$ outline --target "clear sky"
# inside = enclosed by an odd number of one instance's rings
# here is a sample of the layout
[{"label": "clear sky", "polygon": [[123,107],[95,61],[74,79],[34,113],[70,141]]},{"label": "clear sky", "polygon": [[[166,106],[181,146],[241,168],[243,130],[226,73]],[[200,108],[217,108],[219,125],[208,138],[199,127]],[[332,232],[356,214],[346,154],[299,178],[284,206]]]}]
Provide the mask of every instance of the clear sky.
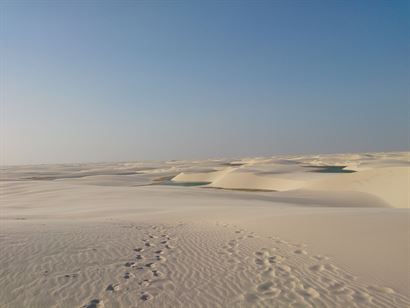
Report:
[{"label": "clear sky", "polygon": [[1,5],[1,164],[174,159],[190,159],[271,155],[285,153],[316,153],[409,150],[409,1],[135,1],[3,1]]}]

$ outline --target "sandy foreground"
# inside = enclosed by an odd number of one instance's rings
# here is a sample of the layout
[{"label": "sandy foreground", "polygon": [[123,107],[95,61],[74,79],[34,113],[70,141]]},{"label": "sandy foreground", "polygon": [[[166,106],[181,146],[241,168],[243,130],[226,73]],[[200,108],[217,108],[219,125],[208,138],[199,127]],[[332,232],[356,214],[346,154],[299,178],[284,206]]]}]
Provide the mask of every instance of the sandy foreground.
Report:
[{"label": "sandy foreground", "polygon": [[0,307],[410,307],[410,214],[409,203],[410,181],[410,152],[326,155],[282,156],[233,160],[181,161],[45,165],[1,167],[0,234]]}]

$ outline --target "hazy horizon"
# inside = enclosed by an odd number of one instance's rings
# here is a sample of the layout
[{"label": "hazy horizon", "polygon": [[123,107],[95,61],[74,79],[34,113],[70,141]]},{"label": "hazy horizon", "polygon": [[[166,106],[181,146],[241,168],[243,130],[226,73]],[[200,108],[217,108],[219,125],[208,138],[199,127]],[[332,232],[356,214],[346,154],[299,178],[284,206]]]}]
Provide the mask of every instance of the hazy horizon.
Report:
[{"label": "hazy horizon", "polygon": [[225,160],[232,161],[244,159],[249,158],[262,158],[279,157],[306,156],[306,157],[318,155],[322,156],[335,155],[364,154],[368,153],[371,154],[380,154],[385,153],[387,154],[392,153],[396,154],[403,153],[410,153],[410,149],[405,149],[403,150],[377,151],[349,152],[308,152],[302,153],[298,152],[290,153],[282,153],[259,155],[226,156],[214,156],[191,158],[185,158],[181,157],[177,158],[159,159],[137,159],[115,160],[94,160],[72,161],[69,160],[65,161],[54,161],[29,163],[9,164],[0,164],[1,167],[28,166],[43,165],[60,165],[93,164],[110,164],[134,162],[156,162],[179,161],[212,161]]},{"label": "hazy horizon", "polygon": [[197,159],[288,154],[409,151],[409,79],[408,1],[354,1],[332,2],[261,1],[257,2],[237,1],[199,3],[195,1],[155,2],[104,1],[100,3],[92,2],[5,1],[1,3],[1,119],[1,165],[149,160]]}]

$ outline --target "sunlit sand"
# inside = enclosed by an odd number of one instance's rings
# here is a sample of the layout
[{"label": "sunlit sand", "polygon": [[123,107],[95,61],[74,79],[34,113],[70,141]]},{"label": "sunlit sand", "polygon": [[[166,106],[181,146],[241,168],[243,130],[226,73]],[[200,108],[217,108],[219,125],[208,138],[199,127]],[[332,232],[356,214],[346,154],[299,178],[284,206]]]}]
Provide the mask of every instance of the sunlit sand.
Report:
[{"label": "sunlit sand", "polygon": [[20,166],[1,167],[1,202],[0,307],[289,307],[406,307],[410,306],[409,181],[410,169],[409,152],[276,156],[272,157],[192,161],[138,162]]}]

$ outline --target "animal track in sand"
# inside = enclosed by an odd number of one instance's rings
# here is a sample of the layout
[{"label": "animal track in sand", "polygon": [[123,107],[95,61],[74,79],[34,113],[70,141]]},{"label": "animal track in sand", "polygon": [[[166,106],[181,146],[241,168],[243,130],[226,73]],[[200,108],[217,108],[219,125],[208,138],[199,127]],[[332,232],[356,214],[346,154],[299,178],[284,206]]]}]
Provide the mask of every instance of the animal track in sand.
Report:
[{"label": "animal track in sand", "polygon": [[311,266],[308,268],[312,271],[319,271],[319,272],[324,270],[324,266],[320,264],[316,264],[316,265]]},{"label": "animal track in sand", "polygon": [[64,278],[74,278],[78,277],[78,274],[66,274],[65,273]]},{"label": "animal track in sand", "polygon": [[110,291],[114,292],[115,291],[119,291],[120,289],[120,285],[118,284],[109,284],[106,289],[106,291]]},{"label": "animal track in sand", "polygon": [[308,253],[304,250],[298,249],[299,250],[295,250],[294,253],[297,254],[302,254],[306,255]]},{"label": "animal track in sand", "polygon": [[255,255],[258,257],[263,257],[268,255],[268,252],[266,251],[259,251],[255,252]]},{"label": "animal track in sand", "polygon": [[128,262],[123,265],[126,267],[133,267],[135,264],[135,262]]},{"label": "animal track in sand", "polygon": [[140,298],[141,300],[146,301],[153,299],[153,297],[150,293],[146,292],[142,294]]},{"label": "animal track in sand", "polygon": [[158,277],[164,277],[164,274],[161,272],[157,270],[153,270],[152,272],[153,276]]},{"label": "animal track in sand", "polygon": [[162,256],[157,255],[155,256],[155,260],[156,260],[160,262],[165,262],[166,260],[166,258]]},{"label": "animal track in sand", "polygon": [[315,258],[315,259],[320,261],[325,260],[329,260],[329,257],[321,255],[317,255],[312,257]]},{"label": "animal track in sand", "polygon": [[144,287],[146,287],[150,285],[150,281],[148,279],[144,279],[144,280],[138,283],[140,285]]},{"label": "animal track in sand", "polygon": [[[57,277],[57,282],[60,284],[67,284],[71,282],[74,279],[78,277],[78,274],[65,274]],[[43,272],[43,276],[47,276],[48,274],[49,273],[45,274]]]},{"label": "animal track in sand", "polygon": [[129,272],[126,272],[123,277],[125,279],[129,279],[131,277]]},{"label": "animal track in sand", "polygon": [[[360,307],[364,306],[379,307],[387,307],[385,303],[390,303],[388,307],[410,307],[410,301],[405,297],[396,293],[392,288],[380,286],[368,286],[358,280],[357,277],[345,271],[329,261],[329,257],[321,255],[309,256],[305,244],[293,244],[274,236],[264,237],[271,242],[268,246],[266,241],[263,242],[264,248],[256,249],[251,255],[251,263],[249,271],[257,272],[257,278],[254,285],[249,286],[247,290],[238,299],[238,305],[270,307]],[[260,237],[255,234],[249,234],[255,237],[248,237],[247,230],[241,229],[241,237],[228,240],[222,247],[222,252],[232,260],[237,260],[234,270],[239,271],[239,265],[247,261],[239,258],[241,252],[239,248],[248,247],[251,240],[253,245],[259,242]],[[239,231],[235,229],[234,234]]]},{"label": "animal track in sand", "polygon": [[[173,251],[174,247],[171,243],[175,243],[175,238],[169,235],[167,229],[161,226],[152,226],[147,230],[143,228],[136,229],[144,236],[141,240],[141,246],[132,249],[133,259],[122,264],[129,270],[122,275],[123,281],[119,283],[112,283],[107,286],[105,291],[113,294],[122,289],[129,290],[133,285],[141,294],[139,300],[144,301],[148,301],[159,295],[165,290],[165,285],[168,290],[175,288],[172,282],[167,278],[167,274],[161,268],[167,261],[167,255]],[[126,284],[123,286],[120,284]]]},{"label": "animal track in sand", "polygon": [[353,298],[357,300],[359,302],[371,302],[372,300],[372,298],[368,293],[360,291],[355,291],[353,295]]},{"label": "animal track in sand", "polygon": [[257,290],[260,292],[265,292],[270,290],[274,287],[274,283],[270,281],[268,281],[263,283],[259,285],[258,284]]},{"label": "animal track in sand", "polygon": [[94,299],[92,300],[87,304],[82,306],[81,308],[103,308],[104,306],[103,301],[102,301],[98,299]]}]

